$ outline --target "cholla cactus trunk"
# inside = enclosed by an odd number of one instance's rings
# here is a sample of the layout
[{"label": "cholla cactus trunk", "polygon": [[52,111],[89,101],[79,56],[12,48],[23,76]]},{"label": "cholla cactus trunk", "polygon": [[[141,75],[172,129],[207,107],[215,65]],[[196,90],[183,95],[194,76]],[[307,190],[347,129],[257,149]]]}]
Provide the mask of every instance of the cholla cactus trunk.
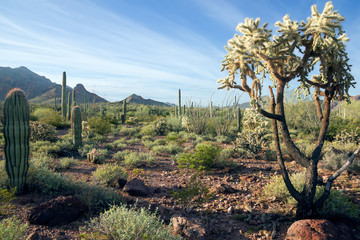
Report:
[{"label": "cholla cactus trunk", "polygon": [[67,102],[66,97],[67,99],[66,90],[66,72],[63,72],[62,89],[61,102],[61,106],[62,116],[65,118],[66,117],[68,108],[67,107]]},{"label": "cholla cactus trunk", "polygon": [[71,118],[71,92],[69,92],[68,95],[68,114],[67,112],[68,120],[72,119]]},{"label": "cholla cactus trunk", "polygon": [[178,112],[179,118],[182,114],[181,109],[181,91],[179,88],[178,95]]},{"label": "cholla cactus trunk", "polygon": [[28,161],[29,155],[29,141],[30,133],[29,120],[30,116],[29,105],[24,92],[20,89],[14,88],[7,95],[4,104],[4,118],[5,158],[5,168],[10,180],[10,184],[11,188],[16,187],[16,192],[21,194],[24,190],[29,163]]},{"label": "cholla cactus trunk", "polygon": [[73,88],[72,93],[72,107],[76,106],[76,93],[75,90],[76,92],[75,88]]},{"label": "cholla cactus trunk", "polygon": [[71,115],[71,126],[73,137],[73,143],[76,149],[82,146],[82,127],[81,110],[79,106],[75,106],[72,108]]},{"label": "cholla cactus trunk", "polygon": [[123,104],[123,114],[121,116],[121,120],[122,124],[124,124],[126,120],[126,108],[127,102],[126,104],[126,99],[124,99]]}]

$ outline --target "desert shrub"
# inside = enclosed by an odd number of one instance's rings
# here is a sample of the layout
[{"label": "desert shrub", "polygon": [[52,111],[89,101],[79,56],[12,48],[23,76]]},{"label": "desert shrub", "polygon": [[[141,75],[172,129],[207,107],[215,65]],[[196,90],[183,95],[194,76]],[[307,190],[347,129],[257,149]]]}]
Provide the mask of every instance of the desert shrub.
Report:
[{"label": "desert shrub", "polygon": [[[330,195],[321,208],[317,209],[318,213],[324,217],[329,216],[335,216],[339,215],[347,216],[353,218],[360,218],[360,208],[349,200],[348,198],[339,191],[335,189],[331,189]],[[291,196],[283,180],[282,176],[276,175],[271,178],[269,183],[264,186],[264,196],[268,198],[275,197],[281,200],[281,201],[293,204],[296,204],[296,200]],[[295,173],[290,176],[291,181],[296,189],[299,191],[301,191],[304,185],[305,180],[305,176],[304,172],[300,173]],[[324,190],[324,186],[318,186],[316,190],[316,195],[314,201],[320,198]]]},{"label": "desert shrub", "polygon": [[123,164],[128,167],[139,167],[147,165],[151,165],[155,163],[156,162],[156,158],[150,154],[148,153],[138,153],[132,152],[124,156],[124,160]]},{"label": "desert shrub", "polygon": [[112,155],[114,156],[111,158],[118,160],[124,160],[125,156],[133,152],[129,150],[124,150],[126,151],[119,151]]},{"label": "desert shrub", "polygon": [[223,149],[221,150],[218,156],[215,160],[215,161],[212,165],[212,167],[217,168],[231,167],[235,167],[236,165],[237,164],[230,159],[233,157],[236,152],[234,147],[229,147],[225,149]]},{"label": "desert shrub", "polygon": [[249,150],[247,149],[240,148],[236,148],[236,151],[237,155],[241,158],[250,159],[254,159],[256,158],[256,154],[255,154]]},{"label": "desert shrub", "polygon": [[192,152],[186,153],[185,153],[179,157],[178,162],[180,168],[190,168],[198,170],[210,170],[213,166],[216,160],[216,159],[219,155],[221,150],[219,147],[212,144],[206,143],[201,143],[203,144],[198,144]]},{"label": "desert shrub", "polygon": [[261,148],[268,146],[270,141],[267,137],[266,139],[265,136],[267,132],[263,127],[259,126],[252,130],[248,129],[243,130],[240,134],[239,132],[236,141],[236,145],[240,148],[246,149],[250,151],[255,154],[256,154],[263,149]]},{"label": "desert shrub", "polygon": [[0,188],[5,189],[9,188],[10,186],[10,182],[9,178],[5,169],[5,161],[0,161]]},{"label": "desert shrub", "polygon": [[184,206],[185,208],[190,207],[194,207],[210,199],[212,195],[210,194],[209,187],[200,180],[197,179],[197,174],[193,174],[195,175],[192,175],[190,180],[186,185],[186,186],[176,191],[172,191],[170,192],[173,198],[175,198],[177,203],[178,203]]},{"label": "desert shrub", "polygon": [[30,143],[30,148],[32,152],[44,153],[53,156],[57,156],[60,152],[61,151],[60,147],[53,143],[48,141],[38,141],[34,143]]},{"label": "desert shrub", "polygon": [[79,161],[73,158],[74,157],[69,158],[71,157],[64,157],[66,158],[61,158],[60,157],[59,162],[60,163],[56,164],[55,168],[58,169],[69,169],[69,168],[78,164],[79,164]]},{"label": "desert shrub", "polygon": [[341,142],[344,143],[353,143],[358,144],[360,141],[360,127],[356,127],[355,129],[351,129],[349,130],[345,129],[341,131],[335,137],[335,141]]},{"label": "desert shrub", "polygon": [[140,128],[136,127],[128,127],[124,126],[119,130],[119,134],[121,134],[128,137],[138,137],[140,136],[139,131],[140,133]]},{"label": "desert shrub", "polygon": [[15,196],[16,188],[10,189],[4,189],[0,188],[0,215],[4,215],[11,207],[11,203],[15,198]]},{"label": "desert shrub", "polygon": [[168,117],[167,116],[166,121],[168,128],[169,131],[178,132],[182,131],[184,129],[181,124],[181,122],[179,118],[175,116],[171,116],[173,117]]},{"label": "desert shrub", "polygon": [[[326,168],[335,171],[339,169],[339,168],[343,166],[352,153],[351,151],[343,150],[338,150],[331,146],[330,149],[325,152],[322,159],[324,160]],[[353,161],[351,165],[347,168],[350,170],[355,172],[360,173],[360,165],[359,156],[357,156]]]},{"label": "desert shrub", "polygon": [[221,143],[231,143],[232,141],[232,139],[228,136],[220,135],[216,137],[216,142]]},{"label": "desert shrub", "polygon": [[164,225],[163,221],[154,213],[152,213],[148,210],[144,208],[137,209],[128,209],[124,204],[119,206],[114,206],[105,212],[101,213],[99,217],[91,219],[88,225],[90,231],[96,231],[106,235],[108,239],[119,240],[141,240],[146,239],[163,240],[180,239],[182,237],[174,236],[170,228]]},{"label": "desert shrub", "polygon": [[140,134],[143,136],[154,136],[156,135],[155,130],[155,126],[153,124],[150,124],[143,126],[140,131]]},{"label": "desert shrub", "polygon": [[277,161],[277,155],[276,151],[275,151],[271,149],[268,149],[264,151],[265,156],[266,160],[271,161]]},{"label": "desert shrub", "polygon": [[166,135],[165,139],[166,141],[173,142],[177,142],[181,139],[179,133],[175,132],[170,132]]},{"label": "desert shrub", "polygon": [[154,141],[148,140],[143,140],[142,142],[144,146],[150,150],[154,147],[157,146],[162,146],[167,144],[166,140],[164,139],[158,139]]},{"label": "desert shrub", "polygon": [[11,218],[7,218],[0,221],[0,239],[13,240],[18,240],[25,239],[28,225],[23,223],[19,220],[14,217],[9,217]]},{"label": "desert shrub", "polygon": [[176,144],[170,144],[166,145],[161,145],[153,146],[151,150],[152,153],[156,155],[173,155],[178,153],[183,152],[183,148],[179,146]]},{"label": "desert shrub", "polygon": [[166,122],[165,119],[160,119],[155,123],[154,130],[155,134],[158,135],[162,136],[165,135],[168,130],[168,127]]},{"label": "desert shrub", "polygon": [[98,134],[103,135],[111,132],[111,123],[107,121],[106,120],[99,117],[90,117],[92,118],[88,118],[87,123],[91,130]]},{"label": "desert shrub", "polygon": [[38,121],[30,121],[30,141],[34,142],[37,141],[51,141],[53,142],[57,140],[57,132],[55,127]]},{"label": "desert shrub", "polygon": [[112,143],[112,144],[115,148],[122,149],[126,147],[127,145],[125,142],[121,141],[122,140],[124,140],[122,139],[120,140],[117,140]]},{"label": "desert shrub", "polygon": [[67,125],[62,118],[59,113],[49,108],[37,108],[31,114],[31,118],[39,121],[46,124],[51,125],[58,128],[62,128],[66,126]]},{"label": "desert shrub", "polygon": [[95,169],[97,170],[92,173],[92,175],[97,183],[98,182],[101,185],[107,186],[111,186],[115,187],[118,179],[121,178],[127,178],[127,174],[126,173],[121,166],[113,164],[105,164]]},{"label": "desert shrub", "polygon": [[126,141],[126,143],[132,146],[140,143],[141,140],[139,139],[130,139]]},{"label": "desert shrub", "polygon": [[34,152],[30,158],[30,160],[32,163],[34,167],[42,167],[51,168],[55,168],[55,165],[53,160],[48,154],[41,152]]}]

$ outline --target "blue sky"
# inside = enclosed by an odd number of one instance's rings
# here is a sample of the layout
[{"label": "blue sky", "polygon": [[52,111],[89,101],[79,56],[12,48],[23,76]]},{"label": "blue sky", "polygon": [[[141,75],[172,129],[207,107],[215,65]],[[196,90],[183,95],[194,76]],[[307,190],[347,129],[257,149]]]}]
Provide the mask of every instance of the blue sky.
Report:
[{"label": "blue sky", "polygon": [[[263,22],[268,22],[271,27],[287,13],[294,20],[304,20],[311,15],[310,6],[316,3],[320,12],[327,1],[288,0],[130,0],[1,0],[0,11],[0,66],[18,67],[25,66],[37,73],[47,77],[54,82],[61,83],[63,70],[67,72],[67,84],[73,88],[78,82],[84,84],[87,89],[111,101],[121,100],[133,93],[149,98],[160,101],[177,103],[178,88],[182,90],[183,104],[192,101],[206,105],[211,100],[218,105],[224,104],[237,95],[241,102],[248,101],[248,97],[238,91],[217,90],[216,80],[225,76],[226,72],[220,72],[221,61],[226,53],[224,46],[235,33],[235,27],[247,17],[255,18],[260,17]],[[334,7],[347,19],[343,25],[350,39],[347,46],[352,66],[352,72],[357,80],[360,76],[360,0],[333,0]],[[358,84],[356,88],[350,91],[352,95],[360,94]]]}]

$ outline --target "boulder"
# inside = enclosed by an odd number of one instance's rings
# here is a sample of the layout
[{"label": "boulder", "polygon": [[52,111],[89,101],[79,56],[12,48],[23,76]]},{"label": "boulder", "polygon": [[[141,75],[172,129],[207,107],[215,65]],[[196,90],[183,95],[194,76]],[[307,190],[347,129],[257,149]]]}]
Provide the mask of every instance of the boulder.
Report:
[{"label": "boulder", "polygon": [[310,239],[315,240],[352,240],[353,238],[351,234],[351,229],[343,223],[334,223],[328,220],[320,219],[303,219],[305,220],[300,220],[293,223],[289,228],[285,240],[306,240]]},{"label": "boulder", "polygon": [[206,231],[204,227],[202,222],[198,219],[182,216],[176,215],[172,217],[171,222],[172,220],[173,229],[175,234],[179,234],[187,239],[201,240],[205,240],[206,238]]},{"label": "boulder", "polygon": [[145,197],[150,195],[150,189],[146,186],[142,180],[135,178],[127,182],[123,189],[123,191],[128,193],[128,194],[132,196],[136,196]]},{"label": "boulder", "polygon": [[81,200],[74,196],[61,196],[46,202],[42,203],[34,207],[30,212],[28,216],[28,220],[30,224],[51,226],[64,225],[70,223],[83,215],[87,210],[87,206],[82,203]]}]

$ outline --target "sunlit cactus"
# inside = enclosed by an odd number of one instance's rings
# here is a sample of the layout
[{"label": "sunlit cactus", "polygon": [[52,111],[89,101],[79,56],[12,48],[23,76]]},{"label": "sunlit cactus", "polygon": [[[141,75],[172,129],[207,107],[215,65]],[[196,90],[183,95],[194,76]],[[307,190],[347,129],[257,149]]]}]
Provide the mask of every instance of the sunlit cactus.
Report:
[{"label": "sunlit cactus", "polygon": [[78,147],[82,146],[82,127],[81,110],[79,106],[75,106],[72,108],[71,115],[71,126],[73,137],[73,143],[75,147],[76,148],[80,148]]},{"label": "sunlit cactus", "polygon": [[67,99],[66,90],[66,73],[64,70],[63,75],[62,86],[61,103],[61,112],[63,117],[66,117],[67,113],[67,101],[66,97]]},{"label": "sunlit cactus", "polygon": [[14,88],[7,95],[4,104],[4,118],[5,158],[5,167],[10,180],[10,185],[12,188],[16,187],[16,193],[22,193],[24,190],[27,172],[29,165],[28,159],[29,157],[29,141],[30,133],[29,120],[30,116],[29,109],[29,105],[24,92],[20,89]]}]

